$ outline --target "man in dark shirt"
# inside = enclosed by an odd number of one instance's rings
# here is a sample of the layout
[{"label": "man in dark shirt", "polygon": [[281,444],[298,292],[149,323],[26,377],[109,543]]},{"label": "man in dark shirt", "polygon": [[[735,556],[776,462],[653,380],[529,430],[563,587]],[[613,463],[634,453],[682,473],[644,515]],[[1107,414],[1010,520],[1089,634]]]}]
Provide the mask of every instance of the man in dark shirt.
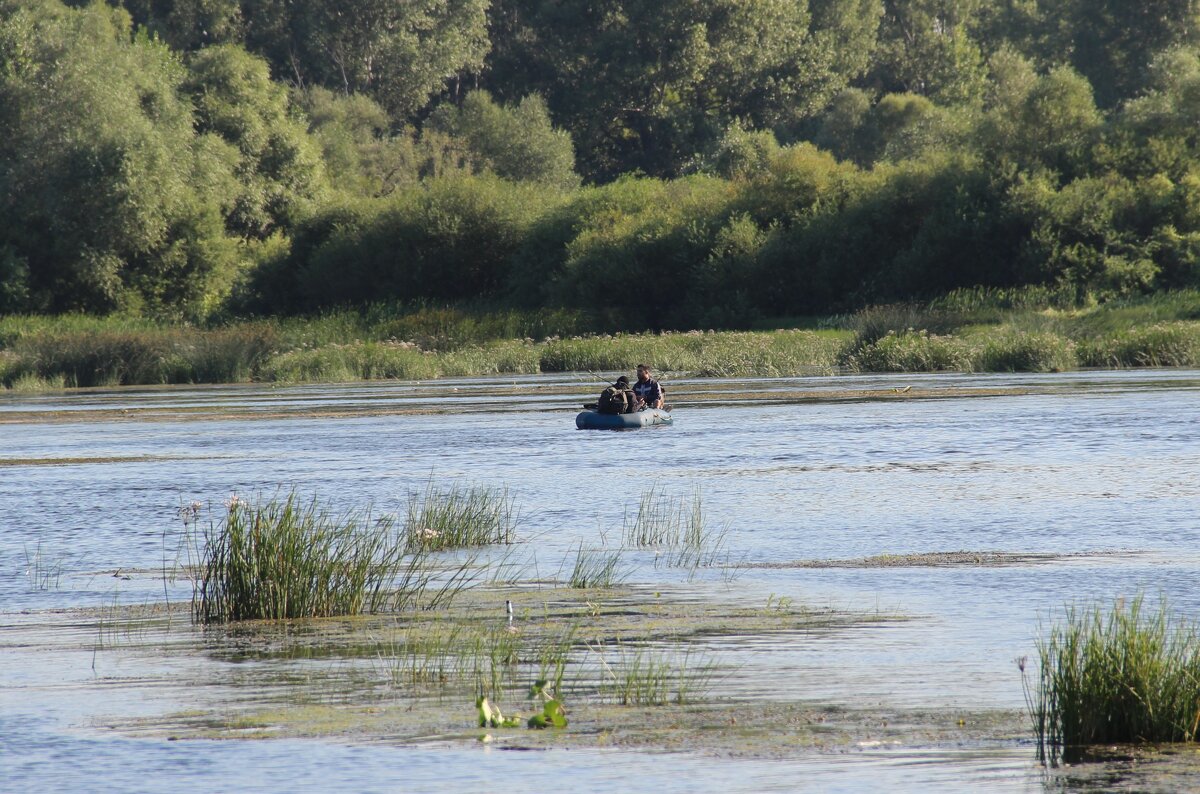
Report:
[{"label": "man in dark shirt", "polygon": [[649,366],[645,364],[638,364],[637,369],[637,381],[632,387],[642,406],[658,409],[663,408],[664,401],[662,388],[658,382],[651,377],[651,371]]}]

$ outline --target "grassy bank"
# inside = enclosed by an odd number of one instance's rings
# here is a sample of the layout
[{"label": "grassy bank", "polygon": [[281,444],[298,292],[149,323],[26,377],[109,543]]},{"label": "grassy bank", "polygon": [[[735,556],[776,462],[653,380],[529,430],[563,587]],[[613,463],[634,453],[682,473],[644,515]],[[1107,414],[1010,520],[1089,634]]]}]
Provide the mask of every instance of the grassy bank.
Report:
[{"label": "grassy bank", "polygon": [[644,360],[661,370],[707,377],[788,376],[818,372],[995,371],[1048,372],[1094,367],[1196,366],[1200,361],[1200,292],[1184,291],[1092,306],[1062,308],[1062,297],[1047,290],[955,292],[929,304],[873,307],[852,315],[778,324],[802,327],[741,331],[634,332],[603,333],[612,324],[574,311],[494,312],[441,309],[398,310],[378,307],[364,312],[339,312],[313,317],[245,321],[205,328],[162,325],[119,318],[10,316],[0,319],[0,385],[15,390],[146,384],[251,382],[336,382],[370,379],[411,379],[547,372],[629,370]]}]

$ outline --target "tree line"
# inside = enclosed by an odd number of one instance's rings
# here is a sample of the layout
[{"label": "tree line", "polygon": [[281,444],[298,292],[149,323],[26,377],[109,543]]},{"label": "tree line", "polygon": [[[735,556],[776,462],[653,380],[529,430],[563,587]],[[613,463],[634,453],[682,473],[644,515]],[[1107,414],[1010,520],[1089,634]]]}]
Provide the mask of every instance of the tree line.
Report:
[{"label": "tree line", "polygon": [[114,311],[195,320],[232,314],[304,312],[381,301],[485,302],[515,306],[572,306],[612,312],[614,321],[669,327],[746,324],[754,316],[840,311],[868,302],[929,296],[964,286],[1056,285],[1084,300],[1197,284],[1199,277],[1200,0],[1004,0],[587,0],[429,0],[422,2],[279,0],[135,0],[65,4],[57,0],[0,0],[0,312]]}]

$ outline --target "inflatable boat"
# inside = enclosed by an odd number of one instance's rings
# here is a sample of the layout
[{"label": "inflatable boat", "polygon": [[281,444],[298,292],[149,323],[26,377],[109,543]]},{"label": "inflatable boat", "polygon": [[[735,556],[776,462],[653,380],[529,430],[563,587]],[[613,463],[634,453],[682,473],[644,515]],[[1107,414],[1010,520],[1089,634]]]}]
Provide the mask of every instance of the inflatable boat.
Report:
[{"label": "inflatable boat", "polygon": [[672,425],[672,417],[670,413],[664,410],[656,409],[649,409],[627,414],[603,414],[595,410],[588,409],[578,414],[576,418],[576,425],[578,429],[634,429],[659,425]]}]

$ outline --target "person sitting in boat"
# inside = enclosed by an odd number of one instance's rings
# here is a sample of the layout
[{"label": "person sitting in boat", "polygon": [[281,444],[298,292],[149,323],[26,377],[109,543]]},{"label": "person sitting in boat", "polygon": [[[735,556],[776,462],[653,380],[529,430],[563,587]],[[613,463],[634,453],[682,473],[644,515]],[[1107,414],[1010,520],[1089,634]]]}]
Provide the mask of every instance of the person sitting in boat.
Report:
[{"label": "person sitting in boat", "polygon": [[620,376],[612,386],[607,387],[601,394],[597,404],[597,410],[604,414],[617,414],[632,413],[638,410],[638,397],[632,389],[626,376]]},{"label": "person sitting in boat", "polygon": [[664,405],[663,391],[659,383],[651,377],[651,368],[645,364],[637,364],[637,381],[633,386],[633,390],[638,399],[638,411],[645,408],[662,409]]}]

